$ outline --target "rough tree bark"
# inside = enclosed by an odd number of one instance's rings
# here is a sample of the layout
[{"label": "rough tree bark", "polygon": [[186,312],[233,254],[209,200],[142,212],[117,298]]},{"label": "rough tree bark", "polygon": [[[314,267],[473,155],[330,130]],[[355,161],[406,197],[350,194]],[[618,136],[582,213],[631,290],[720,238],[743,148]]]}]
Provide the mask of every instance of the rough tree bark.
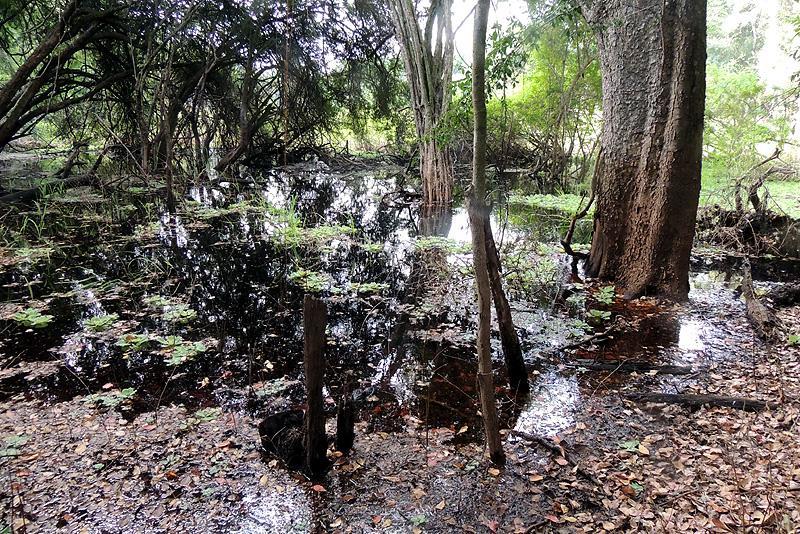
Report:
[{"label": "rough tree bark", "polygon": [[688,296],[688,270],[699,197],[705,88],[706,30],[706,0],[576,0],[597,37],[602,73],[604,122],[600,150],[594,180],[597,203],[591,252],[586,267],[587,274],[617,283],[628,298],[644,295],[655,295],[682,300]]},{"label": "rough tree bark", "polygon": [[473,172],[472,189],[468,203],[479,314],[477,340],[478,368],[478,380],[482,413],[487,441],[491,460],[498,465],[504,463],[505,457],[499,431],[499,425],[495,401],[494,383],[492,369],[490,338],[491,318],[491,284],[488,273],[486,227],[485,221],[488,215],[485,202],[486,190],[485,175],[486,163],[487,127],[485,85],[485,46],[490,0],[478,0],[476,9],[473,39],[472,94],[474,114]]},{"label": "rough tree bark", "polygon": [[420,27],[412,0],[389,0],[395,32],[402,49],[406,74],[410,88],[416,131],[419,144],[420,164],[424,203],[429,204],[444,204],[452,201],[453,167],[450,154],[437,137],[437,130],[449,104],[452,77],[454,45],[451,10],[452,0],[432,0],[427,16],[424,30]]}]

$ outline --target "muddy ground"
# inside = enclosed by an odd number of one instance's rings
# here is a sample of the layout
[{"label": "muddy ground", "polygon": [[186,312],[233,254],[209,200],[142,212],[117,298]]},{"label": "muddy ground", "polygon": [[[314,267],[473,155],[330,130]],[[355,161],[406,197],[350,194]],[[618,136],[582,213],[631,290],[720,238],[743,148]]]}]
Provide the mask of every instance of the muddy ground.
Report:
[{"label": "muddy ground", "polygon": [[[401,174],[389,167],[336,171],[320,165],[191,187],[177,213],[161,207],[159,184],[137,184],[125,191],[77,191],[6,221],[16,234],[3,253],[0,340],[0,466],[4,480],[0,529],[23,531],[125,532],[134,531],[344,532],[735,531],[794,531],[800,524],[800,428],[800,353],[788,337],[767,345],[753,334],[737,290],[739,257],[701,246],[693,259],[691,302],[676,307],[646,299],[625,303],[609,289],[569,278],[569,265],[553,243],[566,222],[556,214],[500,203],[493,222],[503,244],[507,283],[532,379],[532,394],[518,397],[506,388],[499,343],[495,350],[500,408],[509,463],[503,468],[492,467],[483,449],[472,352],[473,308],[465,213],[420,213],[405,193]],[[358,406],[355,449],[346,457],[330,449],[335,464],[328,476],[311,482],[262,452],[256,424],[266,415],[302,405],[301,302],[306,291],[324,296],[330,307],[327,389],[334,433],[333,401],[345,387],[355,390]],[[767,410],[754,413],[725,408],[688,408],[631,402],[624,395],[635,392],[718,393],[768,401]],[[758,289],[765,290],[795,279],[798,262],[765,260],[753,265]],[[653,371],[587,370],[591,362],[650,363]],[[800,331],[796,307],[781,310],[787,334]],[[688,367],[684,374],[659,374],[662,365]]]}]

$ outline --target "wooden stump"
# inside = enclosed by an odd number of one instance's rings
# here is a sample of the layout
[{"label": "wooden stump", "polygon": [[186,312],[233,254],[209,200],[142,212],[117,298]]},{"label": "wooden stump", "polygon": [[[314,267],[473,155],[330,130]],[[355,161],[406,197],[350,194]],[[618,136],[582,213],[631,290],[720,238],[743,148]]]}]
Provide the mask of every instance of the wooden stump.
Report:
[{"label": "wooden stump", "polygon": [[325,365],[325,356],[327,313],[325,302],[310,295],[306,295],[304,302],[304,361],[306,385],[307,407],[304,423],[304,433],[305,467],[308,473],[314,475],[324,472],[328,465],[327,454],[327,440],[325,430],[325,418],[323,398],[323,389]]},{"label": "wooden stump", "polygon": [[349,452],[353,445],[354,441],[354,420],[355,412],[353,399],[350,391],[350,387],[346,386],[343,393],[340,398],[337,407],[337,421],[335,445],[337,450],[345,454]]}]

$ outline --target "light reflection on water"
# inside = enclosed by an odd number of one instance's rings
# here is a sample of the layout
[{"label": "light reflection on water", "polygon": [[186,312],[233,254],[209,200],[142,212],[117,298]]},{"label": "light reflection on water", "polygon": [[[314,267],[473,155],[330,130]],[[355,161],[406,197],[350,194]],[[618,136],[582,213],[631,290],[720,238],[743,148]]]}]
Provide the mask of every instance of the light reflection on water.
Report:
[{"label": "light reflection on water", "polygon": [[699,351],[704,349],[705,345],[702,340],[703,324],[698,320],[684,318],[680,320],[678,348],[683,351]]},{"label": "light reflection on water", "polygon": [[555,371],[548,371],[539,378],[539,383],[533,385],[531,398],[521,412],[514,427],[515,430],[548,437],[552,436],[574,424],[574,414],[581,400],[581,396],[576,375],[565,376]]},{"label": "light reflection on water", "polygon": [[287,485],[279,492],[274,490],[262,495],[254,494],[244,498],[243,503],[248,511],[248,515],[234,532],[242,534],[272,534],[277,532],[288,533],[310,532],[312,523],[312,506],[307,495],[301,487]]}]

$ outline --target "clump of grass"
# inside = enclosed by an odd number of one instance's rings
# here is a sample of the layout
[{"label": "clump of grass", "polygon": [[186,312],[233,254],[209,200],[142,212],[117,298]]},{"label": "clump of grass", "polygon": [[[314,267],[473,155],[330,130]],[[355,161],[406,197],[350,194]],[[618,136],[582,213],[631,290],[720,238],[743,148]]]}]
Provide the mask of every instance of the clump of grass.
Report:
[{"label": "clump of grass", "polygon": [[[580,195],[572,194],[563,194],[559,195],[545,194],[522,195],[516,194],[512,194],[509,199],[509,204],[520,204],[540,209],[557,211],[571,215],[579,211],[585,205],[586,199]],[[592,216],[594,212],[594,205],[590,208],[588,216]]]},{"label": "clump of grass", "polygon": [[455,240],[440,236],[421,236],[416,239],[414,243],[415,248],[422,251],[433,250],[440,250],[450,254],[461,254],[471,252],[471,247],[469,244],[460,242]]}]

